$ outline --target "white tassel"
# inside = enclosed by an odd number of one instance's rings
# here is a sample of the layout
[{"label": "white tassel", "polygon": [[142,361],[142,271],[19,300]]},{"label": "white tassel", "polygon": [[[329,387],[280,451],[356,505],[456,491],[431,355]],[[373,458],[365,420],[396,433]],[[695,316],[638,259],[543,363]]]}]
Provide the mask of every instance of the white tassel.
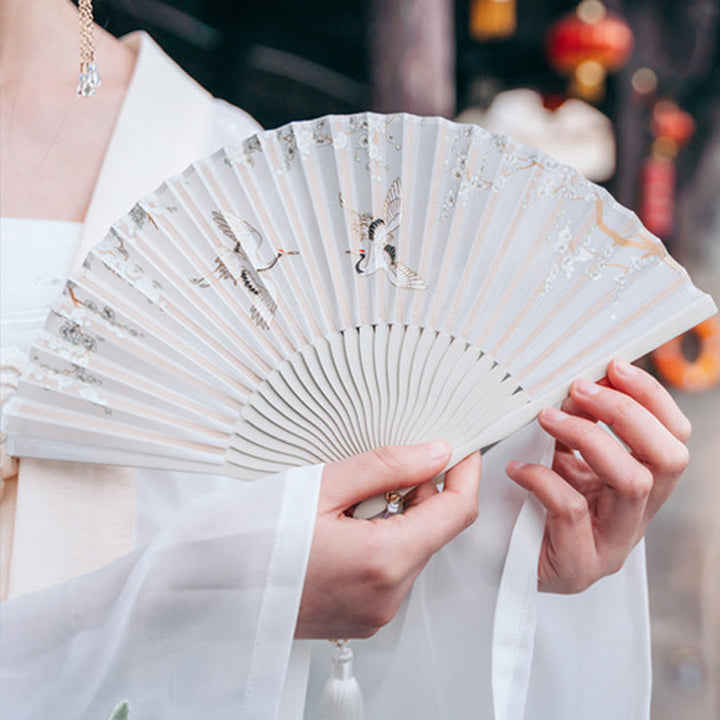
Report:
[{"label": "white tassel", "polygon": [[354,676],[352,664],[353,653],[344,640],[335,641],[336,645],[332,658],[332,673],[326,682],[320,699],[318,716],[318,720],[363,720],[364,716],[363,702],[359,684]]}]

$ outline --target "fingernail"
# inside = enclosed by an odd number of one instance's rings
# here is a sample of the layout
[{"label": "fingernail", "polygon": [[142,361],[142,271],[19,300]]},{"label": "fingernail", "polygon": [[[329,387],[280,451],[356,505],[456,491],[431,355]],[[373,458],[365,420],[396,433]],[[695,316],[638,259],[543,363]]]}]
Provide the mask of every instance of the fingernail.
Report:
[{"label": "fingernail", "polygon": [[419,446],[434,460],[446,460],[451,451],[451,447],[447,441],[441,440],[436,440],[423,443]]},{"label": "fingernail", "polygon": [[552,423],[557,423],[563,421],[567,416],[567,414],[560,410],[552,407],[542,410],[540,414],[543,420]]},{"label": "fingernail", "polygon": [[636,368],[628,362],[619,358],[614,361],[614,369],[617,375],[625,379],[629,379],[635,374]]},{"label": "fingernail", "polygon": [[518,461],[511,461],[506,467],[506,472],[511,475],[515,473],[524,467],[526,463]]},{"label": "fingernail", "polygon": [[591,382],[587,379],[581,378],[575,382],[574,389],[577,393],[588,396],[592,396],[597,395],[600,391],[600,387],[595,383]]}]

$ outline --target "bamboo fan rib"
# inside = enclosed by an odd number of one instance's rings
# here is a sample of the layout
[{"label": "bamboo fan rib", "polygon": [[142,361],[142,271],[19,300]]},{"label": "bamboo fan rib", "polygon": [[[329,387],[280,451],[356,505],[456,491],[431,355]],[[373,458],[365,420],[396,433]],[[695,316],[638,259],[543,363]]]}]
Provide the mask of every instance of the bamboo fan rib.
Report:
[{"label": "bamboo fan rib", "polygon": [[334,460],[387,443],[412,443],[442,436],[454,444],[453,463],[475,449],[491,445],[533,418],[543,405],[561,400],[574,377],[601,378],[611,357],[634,359],[715,312],[713,301],[697,289],[656,238],[603,190],[540,152],[481,129],[436,118],[367,114],[296,123],[260,134],[197,163],[136,204],[91,253],[52,310],[14,402],[9,424],[13,454],[227,474],[249,480],[294,466]]}]

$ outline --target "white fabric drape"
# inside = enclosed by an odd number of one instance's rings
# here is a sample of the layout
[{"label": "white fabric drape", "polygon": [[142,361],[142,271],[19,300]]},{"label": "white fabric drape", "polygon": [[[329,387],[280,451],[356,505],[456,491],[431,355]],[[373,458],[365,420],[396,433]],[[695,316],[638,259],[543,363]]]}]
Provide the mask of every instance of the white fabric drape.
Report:
[{"label": "white fabric drape", "polygon": [[6,602],[1,609],[2,639],[0,646],[1,717],[5,720],[36,720],[49,717],[104,720],[118,701],[129,700],[132,718],[195,720],[207,712],[211,718],[275,718],[279,708],[314,523],[321,468],[315,467],[290,472],[233,490],[208,493],[185,505],[147,547],[125,556],[102,569],[57,586]]},{"label": "white fabric drape", "polygon": [[628,720],[649,718],[651,693],[650,634],[644,540],[633,551],[620,572],[601,580],[581,594],[569,596],[539,594],[537,630],[534,659],[528,698],[527,720],[550,720],[554,718],[581,718],[585,720]]}]

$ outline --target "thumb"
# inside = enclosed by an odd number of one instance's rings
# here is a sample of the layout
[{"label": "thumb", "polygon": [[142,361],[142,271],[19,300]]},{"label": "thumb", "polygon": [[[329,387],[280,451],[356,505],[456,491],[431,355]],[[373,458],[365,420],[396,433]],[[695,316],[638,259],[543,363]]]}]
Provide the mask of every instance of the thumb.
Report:
[{"label": "thumb", "polygon": [[417,445],[405,446],[385,446],[327,465],[323,471],[319,511],[343,510],[363,500],[395,489],[409,487],[420,484],[437,476],[450,460],[451,446],[446,441],[436,440]]}]

